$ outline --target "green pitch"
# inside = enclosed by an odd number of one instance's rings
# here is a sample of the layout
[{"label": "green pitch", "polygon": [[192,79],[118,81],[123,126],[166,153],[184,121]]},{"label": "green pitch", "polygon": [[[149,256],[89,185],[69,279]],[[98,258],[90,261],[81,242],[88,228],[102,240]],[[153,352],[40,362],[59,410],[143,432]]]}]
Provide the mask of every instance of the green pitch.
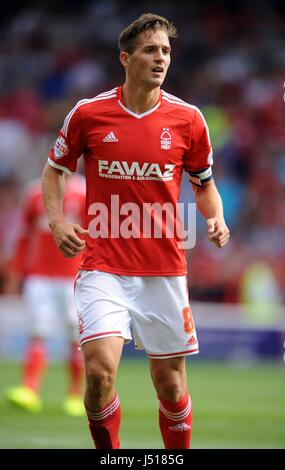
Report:
[{"label": "green pitch", "polygon": [[[192,448],[285,448],[285,364],[276,365],[272,364],[244,367],[235,367],[225,364],[203,363],[195,358],[188,360],[188,374],[194,412],[192,440]],[[8,386],[18,384],[19,366],[11,363],[0,363],[0,448],[52,449],[59,448],[93,448],[90,440],[85,418],[72,418],[65,415],[62,410],[65,385],[65,371],[62,365],[54,365],[47,372],[43,389],[44,411],[38,415],[29,415],[22,411],[13,408],[5,402],[4,391]],[[158,426],[156,396],[151,384],[146,360],[131,360],[123,358],[119,372],[117,389],[121,400],[123,416],[121,431],[121,448],[163,448]]]}]

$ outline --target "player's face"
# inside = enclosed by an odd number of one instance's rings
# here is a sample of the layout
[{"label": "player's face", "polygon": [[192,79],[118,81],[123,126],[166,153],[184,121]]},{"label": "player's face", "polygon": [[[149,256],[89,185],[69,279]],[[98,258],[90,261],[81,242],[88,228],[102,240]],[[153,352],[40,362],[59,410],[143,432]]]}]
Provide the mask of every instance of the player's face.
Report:
[{"label": "player's face", "polygon": [[165,31],[161,30],[156,31],[148,31],[145,33],[140,33],[137,37],[135,51],[127,57],[126,70],[129,79],[133,79],[137,83],[145,84],[152,87],[161,86],[165,78],[170,62],[170,52],[171,50],[168,36]]}]

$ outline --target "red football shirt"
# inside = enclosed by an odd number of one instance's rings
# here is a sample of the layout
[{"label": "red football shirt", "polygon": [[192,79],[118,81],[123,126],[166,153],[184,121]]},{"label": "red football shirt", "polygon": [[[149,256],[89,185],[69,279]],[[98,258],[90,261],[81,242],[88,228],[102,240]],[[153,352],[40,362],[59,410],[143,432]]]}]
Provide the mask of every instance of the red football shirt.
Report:
[{"label": "red football shirt", "polygon": [[[49,228],[41,192],[41,184],[39,180],[35,180],[27,189],[24,199],[22,217],[22,228],[15,251],[15,255],[11,266],[12,272],[17,273],[24,277],[28,275],[38,275],[52,277],[57,277],[74,278],[78,270],[80,263],[80,257],[66,258],[61,254],[56,245],[51,232]],[[84,224],[85,202],[85,182],[83,177],[77,176],[66,179],[66,187],[64,203],[64,212],[67,220],[74,223]]]},{"label": "red football shirt", "polygon": [[[151,110],[139,115],[126,108],[122,94],[122,86],[103,93],[92,99],[80,100],[67,116],[58,138],[50,153],[49,163],[54,167],[69,173],[75,172],[78,158],[83,155],[86,175],[88,223],[89,232],[81,266],[85,270],[100,270],[123,275],[154,276],[182,275],[186,273],[186,262],[184,252],[178,245],[181,240],[174,229],[169,231],[170,220],[175,225],[175,212],[170,211],[178,201],[183,168],[187,171],[193,184],[198,184],[211,178],[212,153],[207,126],[203,117],[198,109],[163,91],[158,102]],[[149,208],[154,203],[161,208],[169,207],[169,219],[162,210],[162,218]],[[157,231],[154,237],[154,223]]]}]

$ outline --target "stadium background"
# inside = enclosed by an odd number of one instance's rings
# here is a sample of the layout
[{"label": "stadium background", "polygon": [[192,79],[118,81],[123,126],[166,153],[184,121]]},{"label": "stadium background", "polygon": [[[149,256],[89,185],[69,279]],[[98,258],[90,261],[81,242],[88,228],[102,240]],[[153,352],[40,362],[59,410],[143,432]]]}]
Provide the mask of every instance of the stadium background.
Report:
[{"label": "stadium background", "polygon": [[[285,447],[284,355],[285,303],[285,132],[284,128],[285,108],[285,1],[198,2],[144,1],[79,1],[12,2],[1,11],[0,30],[0,318],[1,421],[0,448],[36,447],[91,447],[84,420],[73,421],[73,429],[60,411],[59,400],[63,372],[61,364],[65,351],[61,336],[55,337],[48,346],[55,364],[47,376],[45,390],[47,405],[44,417],[29,417],[7,407],[1,392],[18,378],[18,362],[24,352],[27,330],[21,299],[8,294],[9,267],[19,226],[21,198],[25,184],[39,175],[65,115],[81,97],[91,97],[124,81],[116,44],[118,33],[142,12],[153,12],[170,18],[178,28],[179,36],[173,46],[172,64],[163,89],[201,108],[209,125],[215,155],[214,178],[223,199],[226,219],[232,234],[229,246],[219,251],[207,241],[204,221],[198,217],[197,246],[188,252],[190,296],[199,334],[201,351],[200,357],[189,360],[189,381],[196,408],[193,447]],[[156,400],[149,381],[146,362],[141,354],[135,361],[132,348],[128,347],[119,377],[125,421],[122,431],[125,447],[162,447],[156,425]],[[190,186],[185,177],[181,192],[181,201],[194,201]],[[58,437],[52,439],[55,428]]]}]

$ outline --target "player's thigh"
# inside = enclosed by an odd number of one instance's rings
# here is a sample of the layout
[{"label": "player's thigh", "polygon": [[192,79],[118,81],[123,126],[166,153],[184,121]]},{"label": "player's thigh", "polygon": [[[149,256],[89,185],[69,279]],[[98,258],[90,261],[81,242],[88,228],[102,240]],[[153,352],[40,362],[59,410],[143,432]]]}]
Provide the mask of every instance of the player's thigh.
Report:
[{"label": "player's thigh", "polygon": [[182,397],[187,391],[187,379],[185,362],[185,357],[173,357],[175,358],[161,359],[149,359],[151,376],[154,386],[159,397],[163,399],[176,401],[182,398]]},{"label": "player's thigh", "polygon": [[117,336],[109,337],[101,338],[86,342],[82,346],[87,378],[90,377],[95,377],[103,379],[107,376],[115,379],[121,356],[124,343],[124,338]]},{"label": "player's thigh", "polygon": [[56,318],[56,314],[55,295],[52,283],[48,278],[37,276],[31,276],[25,280],[23,293],[25,304],[26,313],[29,320],[30,333],[35,336],[46,337],[51,336],[55,328]]},{"label": "player's thigh", "polygon": [[172,380],[183,381],[186,379],[186,363],[184,355],[183,357],[177,357],[165,359],[157,359],[149,358],[149,363],[151,375],[153,382],[163,382],[168,380]]}]

